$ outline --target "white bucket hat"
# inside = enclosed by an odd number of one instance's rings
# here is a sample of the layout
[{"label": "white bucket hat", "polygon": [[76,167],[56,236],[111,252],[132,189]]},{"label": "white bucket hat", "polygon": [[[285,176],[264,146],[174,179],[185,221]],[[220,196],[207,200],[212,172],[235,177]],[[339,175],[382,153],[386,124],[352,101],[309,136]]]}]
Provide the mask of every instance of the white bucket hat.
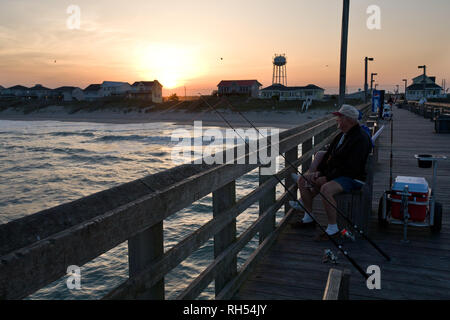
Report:
[{"label": "white bucket hat", "polygon": [[333,112],[332,114],[338,116],[345,116],[354,120],[357,121],[359,120],[360,113],[359,112],[356,108],[350,105],[344,104],[337,112]]}]

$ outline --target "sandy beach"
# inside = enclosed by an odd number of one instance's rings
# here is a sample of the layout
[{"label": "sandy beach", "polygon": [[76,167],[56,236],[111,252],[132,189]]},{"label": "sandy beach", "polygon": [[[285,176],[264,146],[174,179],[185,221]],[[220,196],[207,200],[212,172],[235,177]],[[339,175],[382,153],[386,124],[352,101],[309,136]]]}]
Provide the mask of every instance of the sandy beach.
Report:
[{"label": "sandy beach", "polygon": [[[110,123],[124,124],[134,123],[168,122],[180,124],[193,124],[194,121],[202,121],[204,125],[226,127],[227,125],[223,119],[215,112],[211,111],[203,112],[189,112],[178,110],[143,112],[133,111],[125,113],[118,110],[105,110],[90,112],[82,111],[75,113],[69,113],[69,110],[62,106],[50,106],[28,114],[23,114],[22,110],[10,108],[0,112],[0,120],[35,121],[46,121],[50,120],[54,121],[77,122]],[[330,112],[325,110],[313,110],[306,113],[302,113],[294,111],[274,111],[248,112],[243,112],[246,118],[257,126],[264,127],[290,128],[305,122],[322,117]],[[233,126],[244,127],[250,126],[248,123],[239,113],[228,110],[218,110]]]}]

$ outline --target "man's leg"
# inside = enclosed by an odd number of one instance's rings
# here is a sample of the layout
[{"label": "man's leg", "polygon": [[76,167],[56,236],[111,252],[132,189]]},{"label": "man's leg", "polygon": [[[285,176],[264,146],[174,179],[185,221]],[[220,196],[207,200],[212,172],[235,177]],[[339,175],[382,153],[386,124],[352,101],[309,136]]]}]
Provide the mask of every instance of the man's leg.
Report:
[{"label": "man's leg", "polygon": [[[310,180],[313,177],[315,173],[310,173],[305,175],[305,178],[300,178],[298,184],[302,200],[305,208],[308,212],[312,214],[312,208],[313,200],[319,192],[323,184],[316,183],[314,188],[311,188],[310,183],[306,180]],[[306,212],[303,218],[303,223],[309,223],[313,222],[313,218],[308,214]]]},{"label": "man's leg", "polygon": [[337,227],[336,212],[336,208],[337,204],[334,198],[334,195],[338,194],[344,191],[343,187],[335,181],[330,181],[321,186],[321,190],[320,190],[322,194],[328,201],[322,198],[322,200],[328,219],[328,223],[327,234],[334,234],[339,231]]},{"label": "man's leg", "polygon": [[305,175],[306,179],[302,177],[301,177],[298,182],[298,186],[300,191],[300,195],[303,202],[305,208],[308,212],[312,212],[312,202],[314,198],[317,194],[317,192],[311,190],[309,186],[309,183],[305,179],[310,180],[313,175],[314,174],[307,174]]},{"label": "man's leg", "polygon": [[[315,188],[311,188],[313,185],[312,181],[313,181],[318,167],[323,158],[326,153],[325,151],[320,151],[315,154],[314,159],[309,169],[303,176],[294,174],[293,177],[297,176],[297,183],[300,193],[301,200],[303,205],[307,212],[312,213],[312,204],[314,197],[318,194],[318,190],[320,190],[320,185],[314,185]],[[309,215],[306,211],[302,220],[303,222],[308,224],[314,221]]]}]

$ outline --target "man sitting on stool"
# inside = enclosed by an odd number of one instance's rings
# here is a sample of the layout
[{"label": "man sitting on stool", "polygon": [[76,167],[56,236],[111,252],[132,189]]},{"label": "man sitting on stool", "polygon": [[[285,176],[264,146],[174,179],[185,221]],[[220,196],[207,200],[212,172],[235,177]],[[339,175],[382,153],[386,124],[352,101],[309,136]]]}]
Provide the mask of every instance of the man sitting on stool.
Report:
[{"label": "man sitting on stool", "polygon": [[[312,205],[313,199],[319,192],[329,200],[322,199],[323,204],[328,218],[328,226],[325,233],[334,238],[339,236],[339,230],[337,225],[335,208],[337,204],[333,196],[345,191],[348,192],[361,189],[366,178],[365,167],[366,162],[371,149],[371,138],[361,127],[358,122],[359,116],[359,111],[351,105],[343,105],[339,111],[332,114],[336,116],[338,129],[341,131],[332,142],[326,153],[318,153],[309,171],[302,177],[293,173],[293,176],[297,181],[301,196],[301,202],[307,211],[312,213]],[[315,226],[314,220],[305,212],[303,219],[291,226],[298,228],[311,227]],[[296,200],[288,202],[294,209],[303,210]],[[328,240],[328,236],[324,234],[320,234],[314,240],[319,241]]]}]

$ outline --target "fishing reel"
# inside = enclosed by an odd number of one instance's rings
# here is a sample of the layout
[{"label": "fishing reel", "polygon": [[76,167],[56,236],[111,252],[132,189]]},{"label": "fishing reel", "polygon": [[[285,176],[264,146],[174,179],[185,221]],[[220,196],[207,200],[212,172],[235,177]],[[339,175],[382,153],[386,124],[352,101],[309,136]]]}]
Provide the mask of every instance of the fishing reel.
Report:
[{"label": "fishing reel", "polygon": [[357,241],[356,240],[356,238],[354,234],[352,234],[349,230],[345,229],[344,228],[341,232],[341,236],[345,238],[349,239],[353,242]]},{"label": "fishing reel", "polygon": [[324,263],[331,262],[333,264],[337,264],[337,257],[333,252],[331,249],[325,249],[324,254],[322,261]]}]

